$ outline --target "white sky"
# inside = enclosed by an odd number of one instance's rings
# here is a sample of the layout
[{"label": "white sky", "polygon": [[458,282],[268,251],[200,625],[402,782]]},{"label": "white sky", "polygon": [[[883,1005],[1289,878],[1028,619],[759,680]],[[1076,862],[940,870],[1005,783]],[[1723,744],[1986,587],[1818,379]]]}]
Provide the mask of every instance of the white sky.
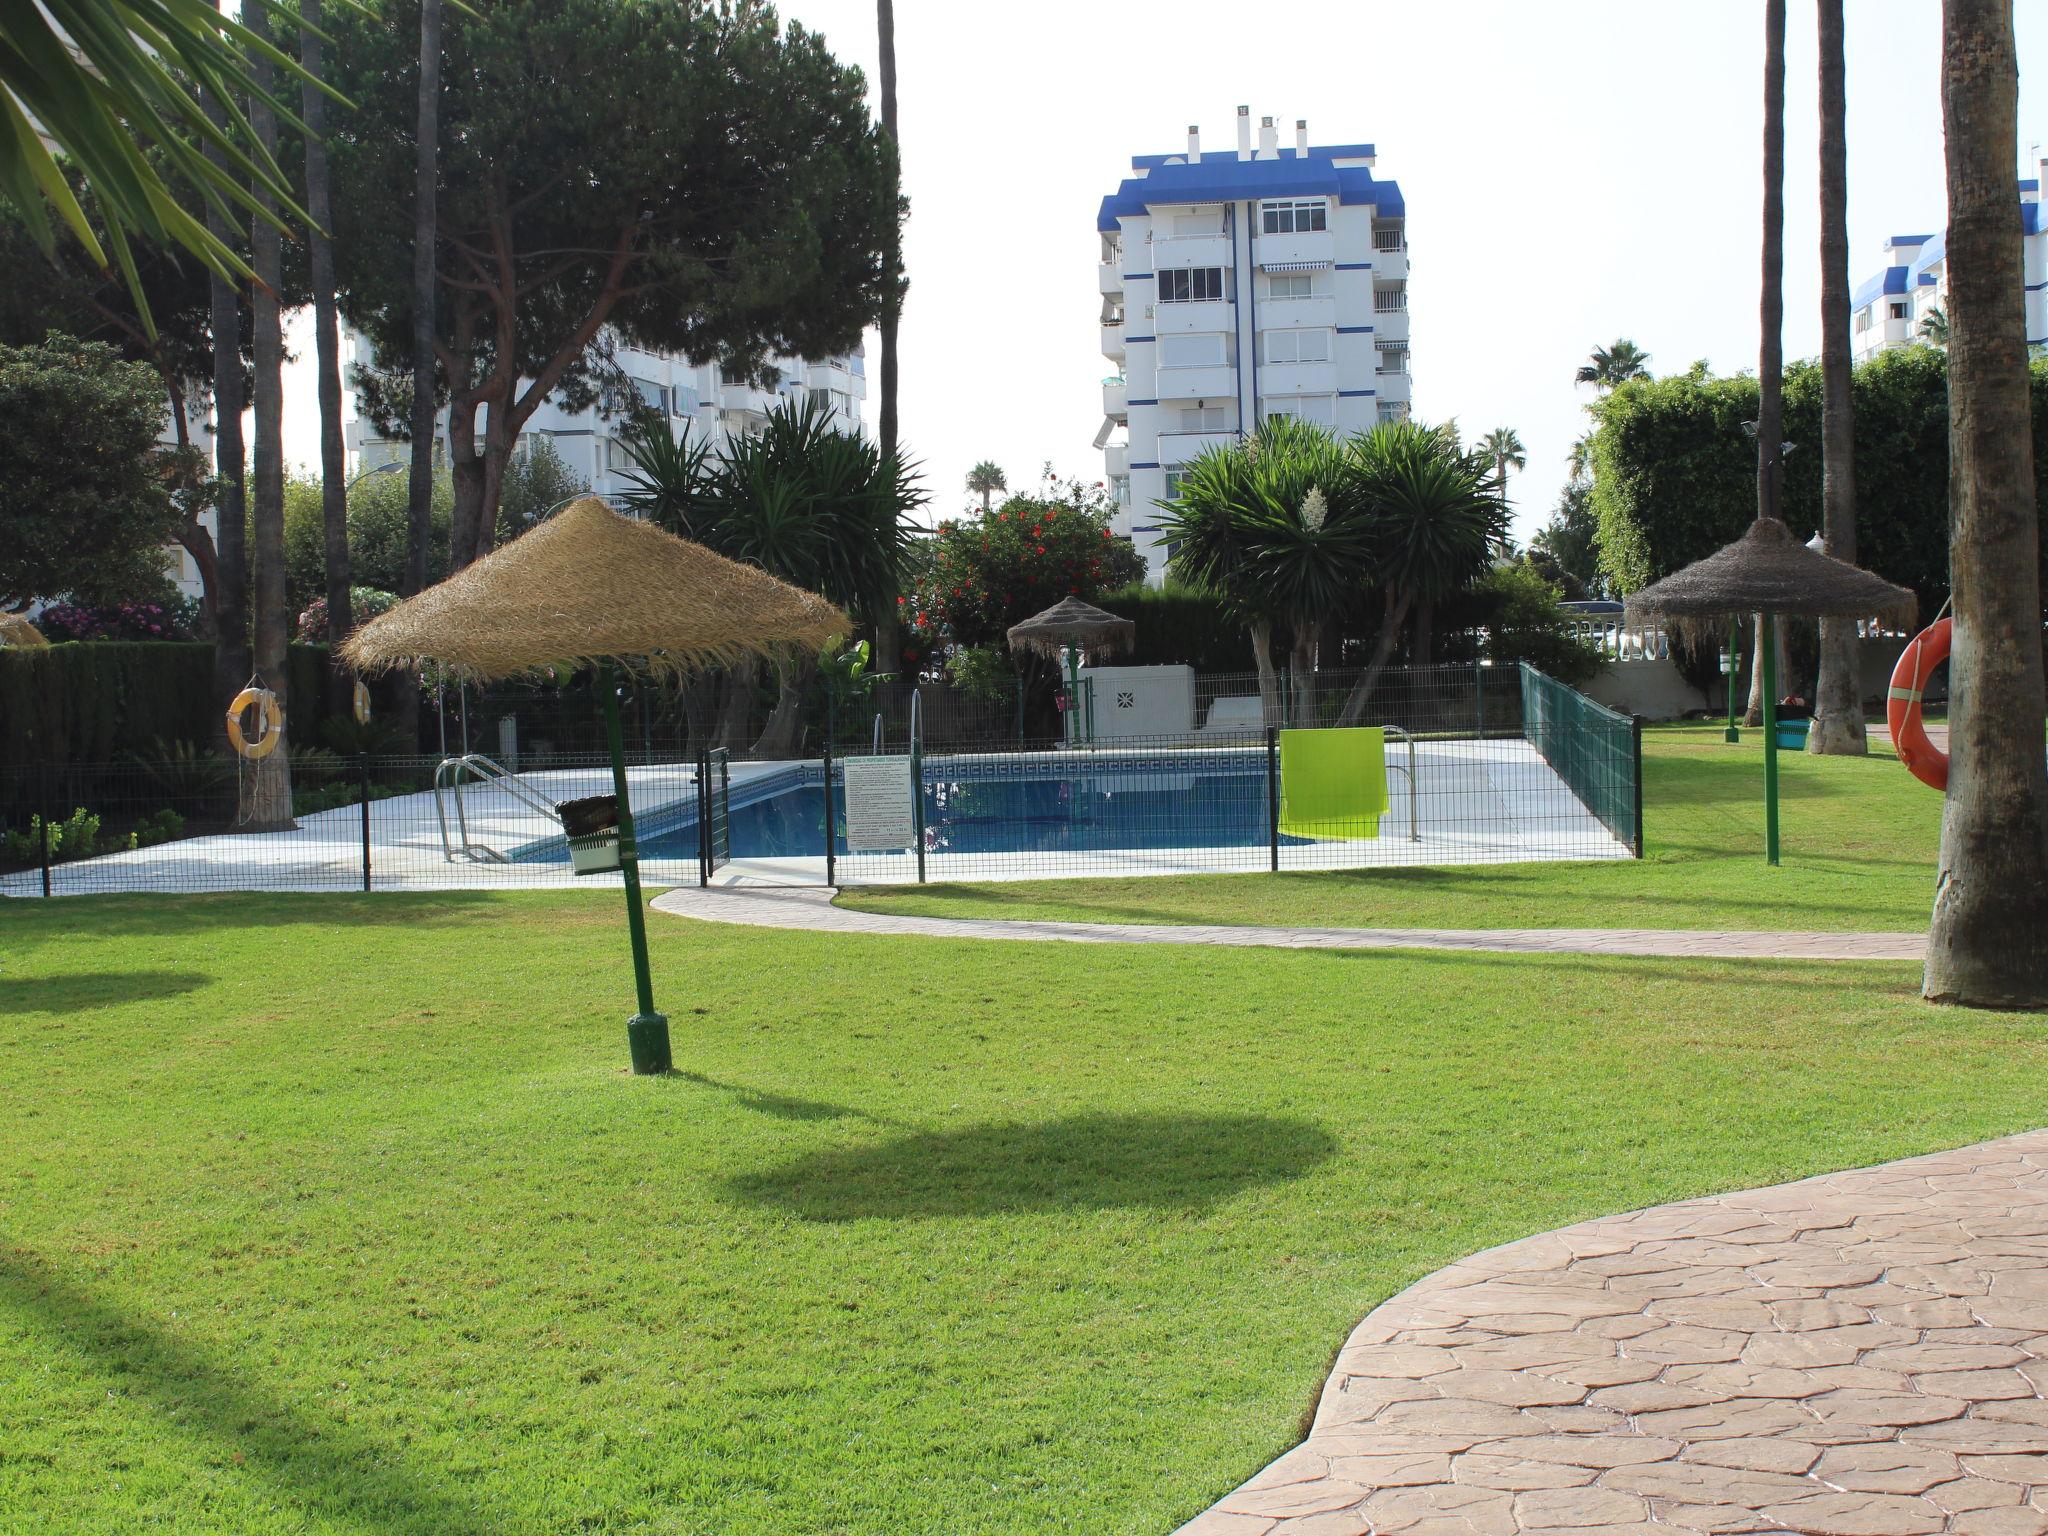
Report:
[{"label": "white sky", "polygon": [[[1061,473],[1099,480],[1100,379],[1115,368],[1099,354],[1096,209],[1138,153],[1179,152],[1187,123],[1200,123],[1205,151],[1233,149],[1237,103],[1291,126],[1305,116],[1313,143],[1374,142],[1378,176],[1400,182],[1409,215],[1416,412],[1427,420],[1456,416],[1469,439],[1499,424],[1519,430],[1530,465],[1511,487],[1524,540],[1550,515],[1588,395],[1571,378],[1592,345],[1629,335],[1664,373],[1704,357],[1718,373],[1756,366],[1761,186],[1761,5],[1754,0],[1469,0],[1245,7],[1196,0],[1122,7],[1071,0],[1012,6],[897,0],[897,49],[910,291],[902,329],[902,440],[923,463],[936,514],[963,508],[967,467],[988,456],[1021,488],[1049,457]],[[1851,285],[1878,270],[1887,234],[1932,232],[1944,223],[1937,0],[1848,0]],[[1788,48],[1786,356],[1811,356],[1819,347],[1814,6],[1791,0]],[[873,0],[783,0],[783,15],[823,33],[835,54],[875,75]],[[2017,0],[2021,66],[2048,68],[2048,0]],[[2019,156],[2048,135],[2048,93],[2022,79]],[[878,413],[878,344],[870,337],[868,420]],[[313,458],[310,432],[288,454]]]}]

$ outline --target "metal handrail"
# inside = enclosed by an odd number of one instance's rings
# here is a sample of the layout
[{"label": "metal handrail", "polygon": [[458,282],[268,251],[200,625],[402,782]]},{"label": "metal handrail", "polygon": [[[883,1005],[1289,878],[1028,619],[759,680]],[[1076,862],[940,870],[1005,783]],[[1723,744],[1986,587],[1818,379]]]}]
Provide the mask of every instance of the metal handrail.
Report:
[{"label": "metal handrail", "polygon": [[[517,774],[479,752],[444,759],[436,768],[433,786],[436,813],[444,849],[444,858],[452,862],[459,857],[478,862],[510,863],[508,855],[472,839],[468,829],[462,789],[465,772],[480,782],[496,782],[517,801],[559,823],[559,816],[554,804],[521,781]],[[451,833],[447,812],[447,801],[453,800],[458,837]]]},{"label": "metal handrail", "polygon": [[1415,750],[1415,739],[1412,733],[1403,728],[1389,724],[1383,727],[1383,732],[1398,736],[1407,743],[1408,764],[1405,769],[1398,764],[1390,765],[1389,771],[1403,774],[1408,779],[1410,806],[1410,842],[1419,842],[1418,801]]},{"label": "metal handrail", "polygon": [[879,711],[874,715],[872,749],[874,755],[880,755],[884,742],[884,714]]},{"label": "metal handrail", "polygon": [[921,745],[921,689],[912,689],[910,713],[910,741],[912,750],[917,751]]}]

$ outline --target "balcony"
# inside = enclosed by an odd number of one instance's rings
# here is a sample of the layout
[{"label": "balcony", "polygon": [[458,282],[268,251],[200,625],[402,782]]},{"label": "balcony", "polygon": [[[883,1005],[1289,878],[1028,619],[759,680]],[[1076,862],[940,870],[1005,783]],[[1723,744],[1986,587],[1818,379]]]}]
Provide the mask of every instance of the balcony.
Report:
[{"label": "balcony", "polygon": [[1130,452],[1128,443],[1110,443],[1104,450],[1107,477],[1127,477],[1129,473]]},{"label": "balcony", "polygon": [[1373,317],[1374,332],[1377,340],[1386,341],[1405,341],[1409,339],[1409,313],[1405,310],[1375,313]]},{"label": "balcony", "polygon": [[1229,267],[1233,264],[1232,239],[1220,233],[1211,235],[1175,236],[1156,239],[1152,247],[1152,269],[1208,267]]},{"label": "balcony", "polygon": [[1104,414],[1121,422],[1127,418],[1127,381],[1120,376],[1102,380]]},{"label": "balcony", "polygon": [[1376,279],[1392,281],[1406,279],[1409,274],[1409,256],[1405,245],[1398,250],[1389,251],[1376,249],[1373,255],[1373,272]]},{"label": "balcony", "polygon": [[1238,434],[1232,429],[1202,431],[1162,431],[1157,435],[1159,462],[1170,467],[1185,464],[1211,447],[1227,447],[1239,442]]},{"label": "balcony", "polygon": [[1260,329],[1329,328],[1338,324],[1335,296],[1322,295],[1308,298],[1259,300],[1256,311],[1256,322]]},{"label": "balcony", "polygon": [[1150,306],[1150,331],[1155,335],[1201,333],[1227,333],[1235,329],[1234,305],[1226,300],[1206,301],[1160,303]]},{"label": "balcony", "polygon": [[1335,236],[1329,230],[1263,234],[1256,239],[1255,252],[1259,265],[1267,269],[1288,264],[1311,262],[1334,263],[1336,255]]},{"label": "balcony", "polygon": [[1101,324],[1102,341],[1101,345],[1102,355],[1110,359],[1121,362],[1125,356],[1125,328],[1121,321]]},{"label": "balcony", "polygon": [[778,398],[774,392],[742,383],[723,385],[719,392],[719,404],[723,410],[766,415]]},{"label": "balcony", "polygon": [[1122,294],[1124,286],[1123,275],[1120,268],[1120,262],[1105,262],[1098,266],[1098,285],[1099,293],[1105,296],[1116,297]]},{"label": "balcony", "polygon": [[1236,393],[1236,369],[1230,364],[1213,364],[1198,366],[1162,366],[1157,369],[1155,396],[1160,400],[1188,400],[1228,398]]},{"label": "balcony", "polygon": [[1261,395],[1318,395],[1333,394],[1337,388],[1336,366],[1333,361],[1263,364],[1258,375]]}]

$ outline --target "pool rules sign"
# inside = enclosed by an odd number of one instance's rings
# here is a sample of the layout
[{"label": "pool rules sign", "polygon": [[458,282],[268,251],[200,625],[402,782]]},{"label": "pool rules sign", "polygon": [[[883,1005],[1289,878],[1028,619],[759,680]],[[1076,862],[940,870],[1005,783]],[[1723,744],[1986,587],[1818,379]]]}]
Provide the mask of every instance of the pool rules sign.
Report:
[{"label": "pool rules sign", "polygon": [[847,757],[842,765],[848,852],[891,851],[914,847],[916,839],[915,816],[915,789],[911,757],[904,756]]}]

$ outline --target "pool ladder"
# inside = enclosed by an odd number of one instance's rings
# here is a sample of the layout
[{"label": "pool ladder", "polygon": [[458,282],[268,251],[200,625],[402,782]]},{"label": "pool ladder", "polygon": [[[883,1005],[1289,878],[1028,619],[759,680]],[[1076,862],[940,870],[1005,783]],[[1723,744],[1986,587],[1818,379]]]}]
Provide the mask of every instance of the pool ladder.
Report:
[{"label": "pool ladder", "polygon": [[[554,804],[523,782],[517,774],[481,753],[471,753],[445,759],[436,768],[433,786],[436,813],[446,860],[465,858],[473,862],[511,864],[510,856],[473,838],[468,827],[462,791],[465,778],[500,787],[519,803],[542,814],[558,827],[560,819]],[[447,810],[452,801],[455,821],[452,828]]]}]

